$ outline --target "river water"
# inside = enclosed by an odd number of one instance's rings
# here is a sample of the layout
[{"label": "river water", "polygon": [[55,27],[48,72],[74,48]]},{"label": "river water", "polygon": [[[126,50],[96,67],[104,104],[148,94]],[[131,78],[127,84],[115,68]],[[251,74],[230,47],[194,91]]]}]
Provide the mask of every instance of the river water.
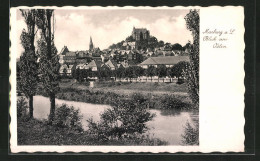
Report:
[{"label": "river water", "polygon": [[[173,110],[165,110],[151,109],[150,112],[157,114],[153,119],[146,124],[150,129],[148,132],[150,136],[161,139],[162,140],[167,141],[169,145],[182,145],[182,134],[184,134],[185,125],[188,121],[192,125],[198,121],[198,112],[193,111]],[[61,105],[65,103],[70,106],[74,106],[75,109],[79,109],[83,116],[82,123],[84,129],[86,130],[88,125],[86,120],[92,117],[94,121],[99,121],[101,113],[106,109],[110,107],[109,105],[100,105],[81,102],[68,101],[64,100],[56,99],[56,104]],[[34,117],[38,119],[47,119],[50,111],[50,103],[49,98],[41,96],[34,96]]]}]

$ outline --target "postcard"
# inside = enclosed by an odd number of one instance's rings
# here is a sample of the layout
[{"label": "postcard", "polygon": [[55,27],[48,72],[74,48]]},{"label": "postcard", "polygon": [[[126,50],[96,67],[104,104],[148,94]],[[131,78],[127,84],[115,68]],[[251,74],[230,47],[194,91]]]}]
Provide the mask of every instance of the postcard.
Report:
[{"label": "postcard", "polygon": [[244,106],[244,78],[245,74],[244,69],[244,8],[240,6],[229,6],[221,7],[217,6],[203,7],[196,6],[184,7],[179,6],[173,7],[135,7],[131,6],[119,7],[113,6],[101,7],[97,6],[65,7],[20,7],[10,8],[10,68],[11,72],[10,79],[11,88],[10,97],[11,102],[10,107],[10,145],[11,153],[30,152],[99,152],[103,153],[114,152],[122,153],[129,152],[173,153],[180,152],[244,152]]}]

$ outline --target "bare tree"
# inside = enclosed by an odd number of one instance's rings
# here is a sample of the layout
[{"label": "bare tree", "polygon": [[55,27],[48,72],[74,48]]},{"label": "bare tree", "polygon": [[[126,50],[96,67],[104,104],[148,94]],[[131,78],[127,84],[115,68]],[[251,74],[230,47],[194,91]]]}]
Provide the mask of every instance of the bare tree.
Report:
[{"label": "bare tree", "polygon": [[38,41],[38,53],[40,58],[39,63],[39,69],[41,82],[43,83],[44,89],[47,93],[49,96],[51,105],[50,110],[49,121],[51,124],[53,120],[55,115],[55,95],[59,90],[59,83],[58,85],[59,77],[59,70],[60,66],[59,62],[59,58],[57,54],[57,50],[54,43],[54,10],[46,9],[38,9],[36,13],[37,16],[36,23],[41,32],[41,37]]},{"label": "bare tree", "polygon": [[24,51],[20,59],[20,63],[19,68],[20,66],[20,73],[19,71],[20,77],[20,81],[18,81],[18,86],[19,88],[25,95],[29,100],[29,117],[32,118],[33,116],[33,96],[35,95],[37,86],[37,75],[38,77],[37,68],[38,68],[37,63],[37,57],[35,51],[34,40],[35,42],[35,36],[37,32],[35,23],[36,23],[36,13],[34,9],[30,10],[20,10],[25,21],[27,27],[26,31],[24,28],[20,36],[22,47],[23,45]]}]

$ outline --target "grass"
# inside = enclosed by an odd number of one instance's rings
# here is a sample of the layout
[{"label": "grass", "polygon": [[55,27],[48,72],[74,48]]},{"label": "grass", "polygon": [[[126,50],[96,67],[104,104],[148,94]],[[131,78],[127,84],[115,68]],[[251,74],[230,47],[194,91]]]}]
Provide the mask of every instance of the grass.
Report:
[{"label": "grass", "polygon": [[[66,100],[73,101],[77,101],[96,104],[104,104],[111,105],[119,100],[128,100],[134,98],[131,96],[138,94],[146,100],[147,107],[157,109],[173,109],[171,108],[180,109],[188,109],[193,108],[191,100],[187,94],[188,93],[182,94],[177,94],[173,92],[165,92],[167,86],[166,83],[133,83],[123,82],[125,83],[117,82],[97,82],[95,88],[90,88],[83,83],[79,83],[75,81],[71,80],[70,82],[67,81],[65,86],[62,82],[61,84],[59,93],[56,94],[56,98]],[[177,85],[171,82],[172,88],[176,87],[176,91],[182,91],[179,89],[185,88],[185,84]],[[152,89],[152,87],[165,90],[161,92],[159,90],[156,92],[145,90],[147,91],[141,90],[145,88]],[[40,95],[47,96],[43,89],[39,88],[37,94]],[[132,92],[126,92],[130,90]]]},{"label": "grass", "polygon": [[[121,82],[105,81],[102,81],[98,82],[94,82],[94,88],[91,88],[91,90],[96,91],[113,92],[121,95],[125,95],[127,94],[129,95],[138,92],[138,93],[147,94],[151,93],[155,95],[167,94],[184,96],[188,97],[187,90],[187,86],[185,83],[181,84],[172,83],[154,82],[141,82],[137,83],[131,82],[133,83],[127,82]],[[79,89],[83,90],[90,89],[88,86],[83,83],[79,83],[72,79],[70,80],[62,80],[60,83],[60,87],[63,88],[72,88]]]}]

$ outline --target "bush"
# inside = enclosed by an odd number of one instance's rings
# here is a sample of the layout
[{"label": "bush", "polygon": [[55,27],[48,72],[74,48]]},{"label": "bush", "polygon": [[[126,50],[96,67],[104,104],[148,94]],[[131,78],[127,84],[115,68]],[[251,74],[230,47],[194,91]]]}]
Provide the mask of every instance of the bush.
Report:
[{"label": "bush", "polygon": [[28,103],[24,97],[21,97],[21,98],[17,100],[17,117],[20,118],[24,118],[28,117],[28,110],[29,106],[28,108]]},{"label": "bush", "polygon": [[194,127],[189,124],[191,123],[187,122],[185,127],[184,134],[183,136],[182,134],[182,143],[188,145],[199,145],[199,124],[197,123],[195,123]]},{"label": "bush", "polygon": [[80,131],[84,131],[83,130],[81,122],[83,116],[79,114],[81,112],[77,109],[76,111],[73,106],[69,107],[68,105],[64,104],[61,105],[61,106],[56,109],[55,113],[55,117],[53,122],[53,126],[54,125],[61,128],[67,128],[76,130]]},{"label": "bush", "polygon": [[160,101],[162,106],[161,108],[166,109],[176,108],[177,109],[184,109],[189,108],[189,104],[184,102],[181,100],[177,98],[174,97],[176,96],[167,95],[165,95],[161,97]]},{"label": "bush", "polygon": [[145,96],[139,93],[136,93],[132,94],[132,95],[131,99],[135,102],[140,102],[138,103],[142,104],[146,103],[147,99],[144,97]]},{"label": "bush", "polygon": [[125,138],[132,137],[145,133],[148,129],[147,125],[146,127],[146,122],[150,121],[154,116],[154,114],[151,114],[144,105],[139,102],[132,101],[130,100],[126,101],[118,100],[118,102],[112,106],[113,107],[108,109],[102,114],[101,115],[101,121],[99,122],[95,122],[91,119],[87,120],[89,124],[89,132],[94,139],[99,140],[106,141],[116,139],[121,139]]}]

